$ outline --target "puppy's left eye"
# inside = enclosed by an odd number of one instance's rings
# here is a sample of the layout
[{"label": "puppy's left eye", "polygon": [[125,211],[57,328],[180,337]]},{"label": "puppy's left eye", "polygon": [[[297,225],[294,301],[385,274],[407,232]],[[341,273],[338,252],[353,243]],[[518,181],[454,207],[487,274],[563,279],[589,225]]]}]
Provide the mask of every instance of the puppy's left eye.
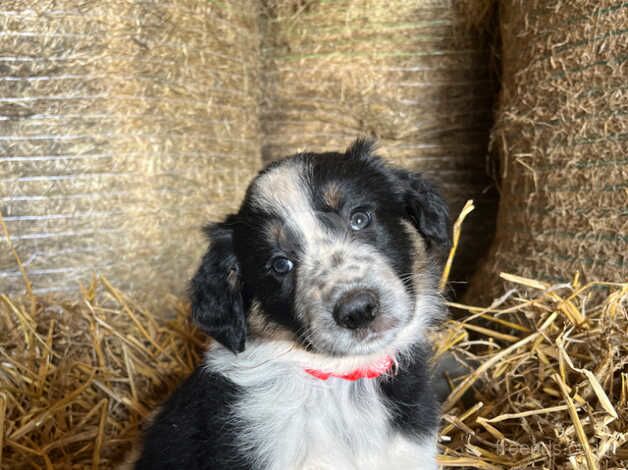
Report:
[{"label": "puppy's left eye", "polygon": [[350,218],[350,225],[352,230],[357,231],[361,230],[367,227],[372,221],[372,217],[371,213],[366,211],[360,210],[353,212]]},{"label": "puppy's left eye", "polygon": [[290,259],[283,257],[277,257],[273,259],[271,266],[274,271],[279,274],[284,275],[293,270],[294,264]]}]

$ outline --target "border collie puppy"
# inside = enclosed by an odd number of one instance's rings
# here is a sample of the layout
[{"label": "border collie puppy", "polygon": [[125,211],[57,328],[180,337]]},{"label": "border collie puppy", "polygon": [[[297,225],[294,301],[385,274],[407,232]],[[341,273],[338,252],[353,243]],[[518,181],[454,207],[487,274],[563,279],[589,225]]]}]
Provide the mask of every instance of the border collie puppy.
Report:
[{"label": "border collie puppy", "polygon": [[215,340],[202,366],[173,394],[148,428],[136,469],[284,469],[436,469],[436,440],[439,410],[430,385],[426,328],[442,316],[444,309],[437,287],[443,259],[450,242],[448,209],[442,197],[420,175],[390,166],[374,154],[373,142],[358,139],[345,153],[302,153],[271,164],[252,181],[238,212],[207,228],[210,245],[191,284],[192,319]]}]

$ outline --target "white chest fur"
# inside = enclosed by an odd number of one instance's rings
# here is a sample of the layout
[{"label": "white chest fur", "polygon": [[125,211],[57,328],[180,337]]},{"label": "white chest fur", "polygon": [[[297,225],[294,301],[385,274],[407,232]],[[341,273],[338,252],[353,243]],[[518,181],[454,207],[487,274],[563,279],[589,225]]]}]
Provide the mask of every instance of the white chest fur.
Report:
[{"label": "white chest fur", "polygon": [[248,347],[249,354],[234,356],[215,351],[208,358],[208,367],[225,375],[244,390],[235,408],[233,417],[245,432],[238,444],[251,459],[255,468],[273,470],[302,469],[368,470],[391,469],[435,469],[436,442],[433,438],[420,440],[407,437],[391,428],[387,409],[374,381],[365,379],[354,382],[333,378],[325,381],[309,376],[296,362],[279,360],[260,361],[262,354],[255,354],[254,348]]}]

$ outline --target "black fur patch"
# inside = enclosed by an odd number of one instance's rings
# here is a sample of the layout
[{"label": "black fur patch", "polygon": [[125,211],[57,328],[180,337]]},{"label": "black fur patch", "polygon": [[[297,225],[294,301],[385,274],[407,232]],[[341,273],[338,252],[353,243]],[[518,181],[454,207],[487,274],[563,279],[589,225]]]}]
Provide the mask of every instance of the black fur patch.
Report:
[{"label": "black fur patch", "polygon": [[224,223],[207,226],[206,231],[210,240],[210,247],[202,259],[200,267],[191,282],[190,291],[192,306],[192,316],[195,323],[203,330],[234,352],[240,352],[244,350],[246,331],[246,321],[243,302],[241,293],[240,268],[233,250],[233,228],[228,220]]},{"label": "black fur patch", "polygon": [[439,417],[439,406],[432,388],[429,372],[427,366],[429,355],[426,348],[416,345],[412,353],[412,360],[401,365],[394,376],[387,380],[381,380],[381,390],[388,400],[387,406],[390,408],[394,426],[404,432],[418,436],[426,435],[433,432],[437,428]]},{"label": "black fur patch", "polygon": [[239,388],[221,375],[205,371],[199,368],[177,390],[164,405],[151,426],[146,430],[142,454],[135,467],[136,470],[244,470],[250,468],[241,452],[238,440],[239,433],[230,417],[230,410],[241,394]]}]

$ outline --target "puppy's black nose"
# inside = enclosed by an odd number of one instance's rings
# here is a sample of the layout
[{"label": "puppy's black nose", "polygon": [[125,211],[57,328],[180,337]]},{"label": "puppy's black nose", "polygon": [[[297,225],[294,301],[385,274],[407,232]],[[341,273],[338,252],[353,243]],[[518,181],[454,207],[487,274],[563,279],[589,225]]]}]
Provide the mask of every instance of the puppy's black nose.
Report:
[{"label": "puppy's black nose", "polygon": [[377,295],[373,291],[365,289],[356,289],[346,293],[339,299],[334,308],[333,315],[336,322],[341,326],[350,329],[355,329],[366,326],[375,318],[379,310],[379,304]]}]

